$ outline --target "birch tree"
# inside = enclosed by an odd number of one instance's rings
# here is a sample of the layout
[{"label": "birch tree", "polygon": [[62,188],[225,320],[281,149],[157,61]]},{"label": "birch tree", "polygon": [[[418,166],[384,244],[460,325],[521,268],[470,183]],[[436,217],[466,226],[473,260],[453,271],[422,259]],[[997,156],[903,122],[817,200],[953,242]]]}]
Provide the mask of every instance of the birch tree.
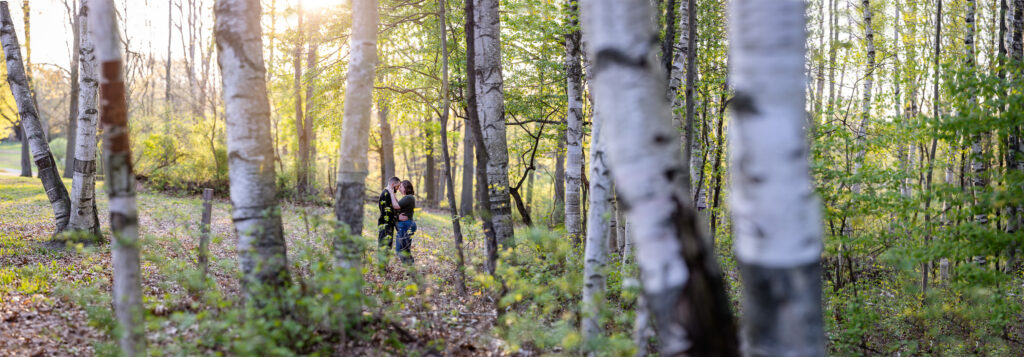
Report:
[{"label": "birch tree", "polygon": [[476,64],[477,38],[475,21],[476,15],[475,4],[476,0],[464,0],[464,4],[466,52],[466,65],[467,71],[466,86],[467,126],[473,137],[477,161],[475,166],[477,194],[482,203],[479,208],[485,240],[486,254],[486,267],[488,272],[493,275],[496,268],[498,239],[493,222],[494,218],[491,212],[488,170],[489,154],[487,150],[479,112],[477,82]]},{"label": "birch tree", "polygon": [[513,237],[513,227],[509,189],[508,168],[508,154],[505,128],[503,82],[501,66],[499,0],[475,0],[474,12],[475,58],[476,85],[479,120],[488,158],[486,166],[489,202],[491,218],[497,243],[502,246],[511,246]]},{"label": "birch tree", "polygon": [[[866,73],[863,86],[863,94],[861,113],[861,122],[856,134],[856,143],[858,150],[853,164],[852,175],[856,176],[862,166],[866,150],[865,144],[867,132],[867,128],[869,124],[872,94],[872,89],[874,82],[874,74],[876,50],[874,43],[874,34],[872,24],[873,15],[871,9],[870,0],[862,0],[861,4],[862,8],[864,26],[865,30],[864,39],[866,46],[867,63],[865,69]],[[861,184],[859,179],[851,185],[854,196],[860,194],[861,190]],[[845,231],[844,235],[849,233]]]},{"label": "birch tree", "polygon": [[821,215],[809,174],[808,151],[803,126],[806,122],[805,101],[805,43],[804,2],[800,0],[778,0],[769,2],[753,0],[737,0],[732,3],[730,66],[729,77],[735,90],[732,109],[734,119],[730,126],[731,167],[735,168],[731,198],[735,235],[735,250],[743,283],[743,354],[750,356],[825,356],[821,310]]},{"label": "birch tree", "polygon": [[39,114],[26,72],[26,68],[22,61],[21,51],[11,15],[5,1],[0,12],[0,43],[2,43],[7,70],[7,81],[17,106],[23,131],[22,136],[23,141],[27,139],[33,161],[37,167],[38,175],[54,212],[56,233],[60,233],[66,229],[69,220],[70,206],[69,194],[60,177],[57,166],[48,144],[46,131]]},{"label": "birch tree", "polygon": [[81,0],[78,11],[80,40],[79,48],[79,87],[76,119],[76,147],[74,151],[71,199],[72,203],[69,224],[71,229],[89,232],[96,235],[100,234],[95,195],[97,109],[97,95],[98,85],[95,47],[92,38],[93,34],[89,29],[88,13],[90,12],[90,3],[96,0]]},{"label": "birch tree", "polygon": [[447,130],[450,103],[449,96],[449,84],[448,69],[449,55],[447,45],[447,6],[444,0],[439,0],[439,18],[441,46],[442,89],[441,87],[442,103],[440,120],[441,122],[440,131],[442,156],[444,165],[443,169],[445,184],[452,189],[447,190],[447,199],[452,221],[454,241],[456,252],[456,289],[459,295],[466,295],[464,265],[463,238],[459,216],[454,193],[454,181],[452,175],[452,159],[449,154]]},{"label": "birch tree", "polygon": [[582,293],[583,314],[582,329],[584,340],[591,341],[598,337],[602,330],[599,315],[602,308],[607,277],[605,272],[608,256],[608,237],[613,234],[614,227],[610,232],[608,223],[609,219],[614,213],[614,197],[610,173],[606,164],[606,146],[603,134],[603,122],[595,119],[592,124],[590,154],[589,203],[585,246],[584,251],[584,285]]},{"label": "birch tree", "polygon": [[582,12],[588,55],[594,59],[594,98],[597,120],[606,125],[602,130],[616,134],[607,136],[608,163],[627,216],[635,246],[643,290],[658,336],[660,354],[665,355],[736,355],[736,337],[729,304],[716,260],[698,228],[696,214],[691,206],[682,172],[686,169],[679,152],[680,146],[664,91],[666,87],[664,75],[656,59],[651,6],[647,0],[594,0],[587,3]]},{"label": "birch tree", "polygon": [[[377,57],[377,44],[378,4],[376,0],[353,0],[352,7],[353,21],[350,42],[351,53],[347,75],[341,138],[335,207],[335,214],[340,224],[347,227],[352,236],[361,236],[363,216],[363,201],[368,165],[367,153],[368,149],[370,112],[372,104],[372,93]],[[336,238],[334,244],[335,264],[340,267],[358,267],[358,254],[353,241]]]},{"label": "birch tree", "polygon": [[225,113],[231,201],[233,205],[232,217],[238,239],[237,247],[243,286],[247,296],[252,299],[255,285],[277,288],[288,284],[286,248],[276,197],[274,158],[270,129],[270,109],[266,89],[265,67],[263,59],[260,20],[261,13],[259,0],[217,0],[215,7],[215,33],[219,65],[222,76],[222,89]]},{"label": "birch tree", "polygon": [[112,0],[90,1],[89,24],[95,48],[95,56],[100,66],[99,80],[100,102],[99,111],[103,134],[103,145],[105,184],[109,199],[110,223],[113,243],[111,250],[113,270],[113,302],[115,313],[121,329],[119,343],[124,356],[145,355],[146,346],[144,316],[144,309],[142,304],[140,258],[140,243],[138,239],[138,221],[135,188],[136,182],[132,167],[127,107],[126,88],[123,77],[122,44],[119,37],[117,18]]},{"label": "birch tree", "polygon": [[566,142],[565,195],[565,228],[568,235],[577,246],[581,243],[581,233],[582,227],[580,194],[583,162],[582,137],[583,108],[582,93],[582,79],[581,52],[576,0],[565,0],[565,6],[567,10],[565,14],[567,32],[564,36],[564,46],[565,50],[564,63],[567,84],[566,88],[567,100],[565,138]]}]

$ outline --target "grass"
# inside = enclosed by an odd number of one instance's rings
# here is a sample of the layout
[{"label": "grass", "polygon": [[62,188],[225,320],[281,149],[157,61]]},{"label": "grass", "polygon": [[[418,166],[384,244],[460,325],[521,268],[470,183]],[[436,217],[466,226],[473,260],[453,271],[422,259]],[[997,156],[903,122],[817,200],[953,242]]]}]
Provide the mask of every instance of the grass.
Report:
[{"label": "grass", "polygon": [[[387,350],[394,354],[420,353],[436,346],[435,339],[446,340],[449,351],[476,344],[476,352],[494,347],[478,341],[490,329],[489,306],[480,294],[460,299],[454,297],[451,231],[447,212],[418,211],[419,230],[414,242],[415,267],[403,266],[389,255],[373,254],[376,243],[375,207],[367,205],[361,242],[365,248],[362,288],[339,290],[345,286],[323,285],[325,277],[330,278],[330,256],[332,237],[331,208],[281,204],[290,271],[297,283],[292,301],[314,314],[367,297],[362,321],[393,321],[380,326],[364,326],[350,336],[349,347],[375,355]],[[242,308],[230,201],[220,197],[214,201],[209,280],[203,280],[195,261],[202,200],[194,196],[173,197],[144,190],[138,196],[144,303],[147,314],[147,335],[154,347],[170,354],[240,353],[266,342],[265,330],[245,325],[246,314]],[[52,346],[41,351],[67,351],[87,345],[92,354],[116,353],[116,322],[110,310],[110,250],[105,244],[54,251],[43,246],[53,233],[52,210],[38,179],[0,175],[0,312],[27,308],[20,301],[38,301],[31,313],[68,316],[44,332],[30,332],[35,320],[12,319],[6,327],[0,327],[0,342],[2,350],[8,349],[19,355],[40,352],[26,346]],[[466,228],[467,255],[479,266],[484,249],[478,224]],[[338,349],[336,337],[319,328],[311,333],[324,335],[302,342],[308,351],[328,351]],[[97,186],[99,215],[103,232],[109,238],[107,199],[101,184]],[[288,318],[283,321],[297,331],[310,328]],[[449,329],[437,331],[436,326],[473,325],[473,329]],[[82,336],[74,343],[46,336]],[[402,326],[413,338],[398,333],[395,326]],[[374,262],[381,258],[387,259],[385,265]],[[468,277],[480,268],[470,267]],[[17,341],[37,341],[19,345]]]},{"label": "grass", "polygon": [[20,164],[21,152],[21,143],[12,141],[6,142],[0,142],[0,171],[6,171],[16,173],[14,174],[20,173],[21,168]]}]

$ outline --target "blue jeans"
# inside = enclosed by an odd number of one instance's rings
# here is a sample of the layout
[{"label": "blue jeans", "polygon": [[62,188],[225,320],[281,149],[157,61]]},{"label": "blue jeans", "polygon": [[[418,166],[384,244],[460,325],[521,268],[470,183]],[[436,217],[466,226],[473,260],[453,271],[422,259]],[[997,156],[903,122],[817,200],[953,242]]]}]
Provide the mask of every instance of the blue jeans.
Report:
[{"label": "blue jeans", "polygon": [[411,251],[412,236],[416,233],[417,227],[416,223],[412,220],[400,221],[397,224],[397,238],[395,244],[395,251],[401,260],[407,262],[412,262]]}]

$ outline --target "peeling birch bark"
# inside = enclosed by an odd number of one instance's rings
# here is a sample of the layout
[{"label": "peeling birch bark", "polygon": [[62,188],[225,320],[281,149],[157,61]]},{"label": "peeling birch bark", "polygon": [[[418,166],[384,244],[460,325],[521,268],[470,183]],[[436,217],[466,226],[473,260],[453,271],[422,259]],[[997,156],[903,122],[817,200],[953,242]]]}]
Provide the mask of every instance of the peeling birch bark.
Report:
[{"label": "peeling birch bark", "polygon": [[[346,82],[346,88],[341,138],[335,207],[335,215],[340,224],[347,227],[352,237],[359,237],[362,233],[363,211],[363,199],[365,195],[365,181],[368,174],[368,161],[367,157],[372,94],[377,58],[377,44],[378,4],[377,0],[353,0],[353,32],[350,39],[351,54]],[[358,248],[355,241],[338,236],[334,242],[335,266],[345,268],[356,268],[360,265]]]},{"label": "peeling birch bark", "polygon": [[729,304],[717,262],[698,227],[696,213],[691,206],[685,173],[687,165],[680,156],[680,144],[665,94],[665,77],[655,55],[657,43],[650,3],[645,0],[595,0],[584,3],[581,14],[589,58],[593,59],[595,110],[607,133],[616,133],[607,137],[609,166],[632,231],[643,290],[658,337],[660,353],[665,356],[686,355],[737,355],[736,336]]},{"label": "peeling birch bark", "polygon": [[232,217],[238,239],[237,248],[243,287],[248,298],[253,299],[254,288],[261,285],[276,290],[288,284],[289,279],[287,267],[286,246],[282,231],[281,217],[276,198],[274,155],[270,129],[270,109],[266,89],[266,80],[262,49],[260,17],[260,3],[256,0],[217,0],[215,7],[215,33],[218,55],[218,62],[222,75],[223,98],[225,107],[230,193],[233,208]]},{"label": "peeling birch bark", "polygon": [[487,186],[491,218],[497,243],[502,247],[510,247],[513,243],[514,234],[511,210],[508,173],[508,156],[504,110],[503,78],[501,66],[499,0],[475,0],[474,14],[475,18],[475,65],[479,121],[488,157],[486,168],[488,177]]},{"label": "peeling birch bark", "polygon": [[603,134],[603,123],[596,114],[592,125],[590,155],[589,200],[590,208],[588,212],[586,239],[584,250],[584,285],[582,293],[583,316],[581,325],[584,341],[595,340],[602,332],[599,316],[604,303],[604,296],[606,288],[606,268],[608,256],[609,221],[608,217],[614,214],[613,205],[614,198],[610,173],[606,163],[606,146]]},{"label": "peeling birch bark", "polygon": [[116,316],[121,328],[119,343],[123,354],[127,356],[145,355],[146,347],[144,313],[142,302],[140,262],[139,230],[136,204],[135,179],[132,167],[125,82],[123,81],[121,45],[113,0],[90,1],[89,26],[92,35],[96,58],[100,64],[100,79],[99,84],[100,100],[99,115],[102,126],[105,184],[108,193],[111,231],[112,235],[113,301]]},{"label": "peeling birch bark", "polygon": [[567,10],[565,24],[569,32],[564,35],[564,66],[567,84],[566,91],[567,96],[566,129],[565,139],[566,143],[565,196],[565,228],[569,237],[576,246],[580,246],[582,233],[581,201],[581,192],[583,159],[582,140],[583,130],[582,71],[581,60],[580,35],[577,18],[577,0],[565,0],[565,6]]},{"label": "peeling birch bark", "polygon": [[95,235],[100,235],[95,193],[95,187],[97,132],[97,95],[98,87],[95,49],[92,38],[93,34],[89,31],[88,18],[91,0],[81,0],[79,8],[79,30],[80,34],[79,57],[79,83],[76,134],[73,168],[71,199],[72,204],[69,222],[70,229],[88,232]]},{"label": "peeling birch bark", "polygon": [[732,103],[733,120],[729,137],[731,166],[734,170],[731,197],[735,235],[735,251],[743,281],[743,354],[749,356],[824,356],[825,344],[821,312],[821,214],[809,175],[808,150],[803,127],[806,123],[805,96],[806,91],[804,5],[802,0],[737,0],[732,3],[730,80],[736,93]]}]

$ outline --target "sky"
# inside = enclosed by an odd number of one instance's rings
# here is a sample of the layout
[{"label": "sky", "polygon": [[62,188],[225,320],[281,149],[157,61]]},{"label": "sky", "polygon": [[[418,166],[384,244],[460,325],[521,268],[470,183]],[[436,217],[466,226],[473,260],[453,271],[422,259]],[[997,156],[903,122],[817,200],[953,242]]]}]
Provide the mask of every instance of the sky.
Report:
[{"label": "sky", "polygon": [[[72,32],[64,2],[70,3],[76,0],[29,0],[30,8],[32,59],[33,64],[54,65],[64,69],[70,67]],[[164,0],[113,0],[121,14],[127,14],[127,31],[133,50],[147,53],[154,50],[158,58],[165,58],[168,38],[167,20],[169,3]],[[24,26],[22,6],[24,0],[9,0],[9,6],[19,40],[24,48]],[[204,26],[208,28],[202,33],[209,37],[212,18],[210,13],[214,0],[196,0],[203,3]],[[317,8],[345,3],[349,0],[301,0],[305,8]],[[183,53],[181,38],[176,27],[172,31],[172,58],[180,58]],[[280,11],[295,4],[297,0],[276,0],[276,7]],[[186,0],[169,0],[174,2],[173,15],[176,23],[181,15],[177,7],[179,3],[184,4]],[[264,0],[264,11],[268,11],[270,0]],[[278,23],[287,26],[294,19],[284,19],[284,23]]]},{"label": "sky", "polygon": [[[35,64],[50,66],[54,65],[64,69],[69,67],[71,56],[72,33],[66,9],[65,1],[70,7],[73,0],[29,0],[30,8],[30,23],[32,54],[31,60]],[[132,41],[132,47],[147,53],[150,47],[160,50],[156,53],[165,54],[167,43],[167,2],[154,0],[114,0],[119,10],[123,11],[127,10],[127,29]],[[10,0],[9,6],[19,40],[24,50],[24,26],[22,6],[23,0]],[[172,48],[172,56],[181,57],[180,39],[176,38],[173,41],[176,48]],[[179,16],[175,8],[175,17]],[[177,29],[173,33],[177,37]]]}]

